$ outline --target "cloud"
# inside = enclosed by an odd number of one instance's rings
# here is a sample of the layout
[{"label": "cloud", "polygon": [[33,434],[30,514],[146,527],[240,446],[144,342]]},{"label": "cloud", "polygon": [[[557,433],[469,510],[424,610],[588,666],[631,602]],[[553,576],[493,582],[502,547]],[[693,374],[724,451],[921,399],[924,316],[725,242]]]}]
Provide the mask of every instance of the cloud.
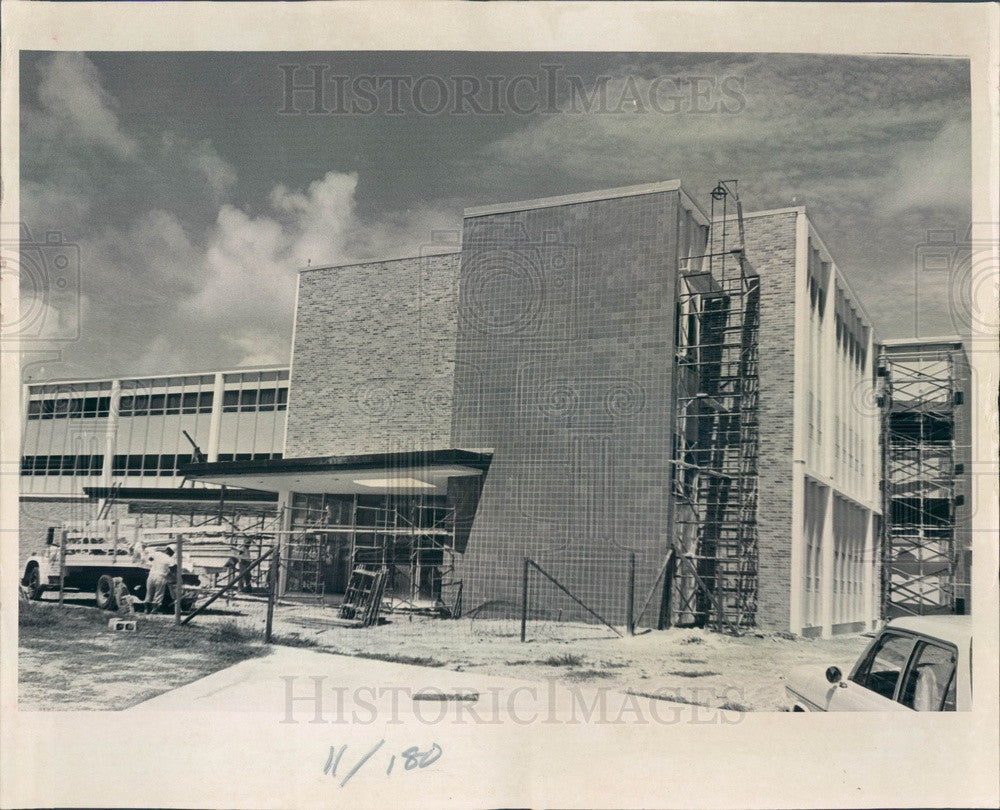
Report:
[{"label": "cloud", "polygon": [[[228,197],[238,179],[237,172],[208,139],[195,141],[172,132],[131,134],[122,123],[118,101],[103,87],[97,67],[82,53],[59,53],[39,59],[25,72],[21,146],[22,165],[21,220],[37,231],[59,230],[70,233],[74,239],[84,232],[103,229],[111,211],[120,219],[124,207],[126,219],[139,217],[153,208],[174,206],[182,199],[185,208],[177,211],[178,216],[194,220],[207,208],[213,211]],[[129,206],[125,198],[139,198],[147,207]]]},{"label": "cloud", "polygon": [[182,165],[204,180],[212,198],[218,200],[226,197],[237,182],[237,174],[234,168],[219,155],[211,141],[204,139],[195,144],[171,132],[163,133],[162,144],[162,157],[168,162]]},{"label": "cloud", "polygon": [[889,211],[894,213],[916,208],[952,207],[961,209],[968,205],[971,179],[971,134],[969,121],[948,121],[929,142],[911,143],[897,156],[894,169],[895,181],[886,201]]},{"label": "cloud", "polygon": [[[719,178],[737,178],[746,211],[805,204],[842,270],[846,272],[886,338],[912,333],[912,300],[881,295],[888,287],[911,288],[914,249],[934,227],[964,230],[971,214],[969,67],[963,60],[884,59],[771,55],[670,63],[654,58],[607,73],[608,112],[586,111],[578,99],[575,113],[568,98],[559,100],[563,114],[534,116],[516,130],[488,144],[464,162],[461,170],[494,195],[483,203],[538,195],[521,191],[546,182],[552,194],[677,178],[707,208],[708,192]],[[700,105],[719,109],[711,113],[693,112],[699,102],[692,96],[695,80],[708,94]],[[945,326],[944,319],[922,314],[923,324]],[[617,101],[637,97],[636,108]],[[667,112],[656,112],[651,97]]]},{"label": "cloud", "polygon": [[[310,263],[317,266],[417,254],[429,241],[432,230],[450,222],[449,215],[429,209],[364,220],[356,212],[357,175],[330,172],[301,190],[275,185],[268,198],[269,213],[255,216],[231,204],[220,205],[214,224],[197,244],[190,239],[176,216],[164,211],[152,211],[128,230],[109,229],[86,251],[102,269],[98,286],[109,290],[117,277],[120,296],[103,300],[86,331],[85,340],[102,341],[105,332],[118,335],[103,355],[112,365],[143,373],[289,362],[297,271]],[[117,330],[113,327],[116,317],[122,322]]]},{"label": "cloud", "polygon": [[119,123],[116,102],[103,88],[96,67],[81,53],[59,52],[41,66],[41,80],[38,85],[37,98],[41,109],[48,117],[50,122],[56,122],[66,128],[80,141],[104,147],[122,158],[133,158],[138,148],[136,142],[123,131]]}]

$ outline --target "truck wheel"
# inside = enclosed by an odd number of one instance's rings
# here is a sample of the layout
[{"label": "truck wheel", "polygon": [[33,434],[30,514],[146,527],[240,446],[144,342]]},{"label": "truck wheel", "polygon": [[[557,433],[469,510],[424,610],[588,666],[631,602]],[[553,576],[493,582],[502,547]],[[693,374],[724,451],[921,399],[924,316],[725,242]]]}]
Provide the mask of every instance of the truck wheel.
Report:
[{"label": "truck wheel", "polygon": [[98,608],[104,610],[112,610],[116,609],[116,601],[114,595],[114,585],[111,577],[107,575],[101,575],[98,579],[95,596],[95,600]]},{"label": "truck wheel", "polygon": [[22,582],[29,590],[29,597],[33,600],[40,600],[44,590],[41,585],[40,578],[40,571],[37,563],[31,563],[27,568]]}]

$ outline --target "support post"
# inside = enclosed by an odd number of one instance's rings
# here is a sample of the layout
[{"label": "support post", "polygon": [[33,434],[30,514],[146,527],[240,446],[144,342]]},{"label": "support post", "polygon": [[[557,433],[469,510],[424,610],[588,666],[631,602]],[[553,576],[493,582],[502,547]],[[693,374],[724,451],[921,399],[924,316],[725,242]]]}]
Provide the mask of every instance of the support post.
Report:
[{"label": "support post", "polygon": [[175,587],[174,602],[174,625],[180,625],[181,621],[181,606],[183,595],[183,534],[178,534],[175,541],[176,549]]},{"label": "support post", "polygon": [[63,606],[64,596],[65,567],[66,551],[66,547],[67,531],[63,528],[60,532],[59,570],[59,604]]},{"label": "support post", "polygon": [[280,553],[274,552],[272,556],[268,572],[268,599],[265,630],[265,643],[270,644],[272,640],[273,619],[274,607],[276,596],[277,575],[281,557]]},{"label": "support post", "polygon": [[526,627],[528,599],[529,577],[529,565],[530,561],[528,557],[524,557],[521,609],[521,618],[520,639],[522,643],[526,641]]},{"label": "support post", "polygon": [[630,551],[628,559],[628,572],[626,612],[627,635],[633,636],[635,631],[634,613],[635,583],[635,553]]}]

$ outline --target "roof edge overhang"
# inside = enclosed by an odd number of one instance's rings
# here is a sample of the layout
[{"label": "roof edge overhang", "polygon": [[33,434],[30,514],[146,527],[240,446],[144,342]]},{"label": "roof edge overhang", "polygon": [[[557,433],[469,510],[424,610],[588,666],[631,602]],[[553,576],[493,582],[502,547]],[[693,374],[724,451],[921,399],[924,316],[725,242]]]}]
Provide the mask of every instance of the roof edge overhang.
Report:
[{"label": "roof edge overhang", "polygon": [[172,488],[136,487],[83,487],[84,492],[90,499],[112,498],[120,502],[141,501],[151,501],[197,503],[218,503],[220,499],[231,503],[238,502],[247,502],[273,504],[277,503],[277,495],[272,492],[248,489],[232,490],[223,490],[219,488],[208,488],[176,487]]},{"label": "roof edge overhang", "polygon": [[437,449],[433,450],[274,459],[192,463],[181,467],[179,472],[190,479],[206,479],[217,476],[231,476],[261,474],[273,475],[334,472],[415,469],[435,466],[452,465],[471,466],[483,471],[488,469],[493,452],[471,451],[456,449]]}]

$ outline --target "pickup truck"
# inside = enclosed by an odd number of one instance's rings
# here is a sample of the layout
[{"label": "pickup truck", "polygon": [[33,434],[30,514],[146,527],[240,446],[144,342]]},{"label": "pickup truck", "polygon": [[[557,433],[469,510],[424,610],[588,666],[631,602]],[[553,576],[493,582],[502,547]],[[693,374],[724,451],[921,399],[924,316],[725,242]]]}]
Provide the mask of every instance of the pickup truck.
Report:
[{"label": "pickup truck", "polygon": [[[130,594],[139,602],[144,601],[146,580],[149,570],[148,550],[140,543],[120,535],[115,523],[84,524],[72,527],[52,527],[48,533],[46,554],[31,557],[26,563],[21,581],[31,599],[40,599],[43,593],[59,589],[61,574],[64,589],[95,593],[95,602],[99,608],[113,610],[117,608],[115,579],[120,578]],[[182,572],[183,592],[180,607],[186,612],[192,608],[200,592],[200,578],[185,566]],[[165,596],[164,608],[171,610],[175,595],[175,584],[170,582]]]},{"label": "pickup truck", "polygon": [[845,678],[839,666],[822,667],[807,666],[791,671],[785,689],[795,711],[965,711],[971,709],[972,691],[972,616],[937,615],[899,618],[891,621],[876,635]]}]

